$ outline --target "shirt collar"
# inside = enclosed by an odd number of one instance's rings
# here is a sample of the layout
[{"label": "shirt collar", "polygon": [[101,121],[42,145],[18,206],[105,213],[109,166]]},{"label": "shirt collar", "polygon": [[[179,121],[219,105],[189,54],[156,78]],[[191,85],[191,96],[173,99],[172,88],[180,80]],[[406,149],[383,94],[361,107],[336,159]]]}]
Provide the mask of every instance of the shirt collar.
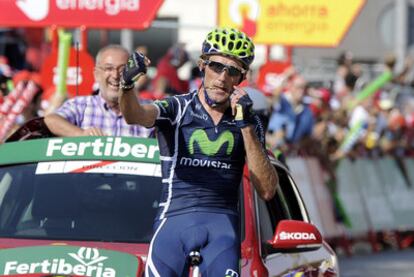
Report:
[{"label": "shirt collar", "polygon": [[109,107],[108,103],[105,100],[101,95],[100,92],[97,96],[98,102],[99,105],[104,108],[105,111],[109,111],[116,115],[118,117],[122,117],[122,114],[121,113],[117,113],[116,111]]}]

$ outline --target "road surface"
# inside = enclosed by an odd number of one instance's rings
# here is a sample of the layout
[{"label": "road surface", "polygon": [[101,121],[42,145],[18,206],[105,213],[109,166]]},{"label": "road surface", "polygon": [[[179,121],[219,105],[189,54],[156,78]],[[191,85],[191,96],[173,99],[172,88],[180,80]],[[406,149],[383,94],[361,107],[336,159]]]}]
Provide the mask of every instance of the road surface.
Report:
[{"label": "road surface", "polygon": [[414,250],[413,248],[399,251],[395,250],[391,250],[378,253],[355,255],[351,257],[339,257],[339,262],[341,277],[391,277],[410,277],[414,276]]}]

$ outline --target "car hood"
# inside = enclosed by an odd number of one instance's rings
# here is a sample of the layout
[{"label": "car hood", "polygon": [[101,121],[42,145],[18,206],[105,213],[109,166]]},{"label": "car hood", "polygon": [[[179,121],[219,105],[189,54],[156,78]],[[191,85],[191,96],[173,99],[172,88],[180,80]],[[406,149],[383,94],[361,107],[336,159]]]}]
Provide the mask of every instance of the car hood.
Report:
[{"label": "car hood", "polygon": [[[98,247],[93,243],[89,243],[81,245],[68,245],[64,243],[57,243],[46,245],[41,245],[17,246],[6,246],[0,240],[0,272],[0,276],[49,276],[53,275],[102,277],[105,276],[141,276],[144,269],[144,262],[145,256],[142,254],[134,254],[121,250],[122,251],[107,248],[129,249],[127,245],[117,244],[114,248],[114,244],[108,243],[98,243],[102,247]],[[138,247],[135,252],[141,252]]]}]

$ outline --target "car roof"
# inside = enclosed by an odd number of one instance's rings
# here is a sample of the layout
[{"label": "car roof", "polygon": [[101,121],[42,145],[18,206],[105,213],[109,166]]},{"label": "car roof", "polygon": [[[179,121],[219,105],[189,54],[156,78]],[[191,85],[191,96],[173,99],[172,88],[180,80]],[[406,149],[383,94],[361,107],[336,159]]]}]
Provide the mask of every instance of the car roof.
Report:
[{"label": "car roof", "polygon": [[100,160],[119,161],[146,162],[151,163],[159,163],[159,148],[156,140],[152,138],[114,137],[104,136],[106,137],[66,137],[37,139],[0,144],[0,166],[5,165],[45,161]]}]

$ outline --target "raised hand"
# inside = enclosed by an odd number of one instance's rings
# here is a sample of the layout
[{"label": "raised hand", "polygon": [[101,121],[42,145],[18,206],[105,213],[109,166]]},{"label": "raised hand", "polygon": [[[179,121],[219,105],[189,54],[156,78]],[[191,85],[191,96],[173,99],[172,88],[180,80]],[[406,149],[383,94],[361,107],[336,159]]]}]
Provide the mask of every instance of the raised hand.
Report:
[{"label": "raised hand", "polygon": [[236,86],[235,89],[231,97],[231,104],[233,115],[235,116],[235,120],[236,124],[239,128],[244,128],[252,124],[252,120],[253,112],[252,110],[253,102],[246,92],[244,90],[240,89]]},{"label": "raised hand", "polygon": [[122,70],[121,88],[123,91],[127,91],[132,89],[134,86],[135,81],[142,75],[146,74],[147,70],[147,66],[150,64],[150,60],[144,55],[143,54],[138,52],[135,52],[130,55],[126,65],[123,71]]}]

